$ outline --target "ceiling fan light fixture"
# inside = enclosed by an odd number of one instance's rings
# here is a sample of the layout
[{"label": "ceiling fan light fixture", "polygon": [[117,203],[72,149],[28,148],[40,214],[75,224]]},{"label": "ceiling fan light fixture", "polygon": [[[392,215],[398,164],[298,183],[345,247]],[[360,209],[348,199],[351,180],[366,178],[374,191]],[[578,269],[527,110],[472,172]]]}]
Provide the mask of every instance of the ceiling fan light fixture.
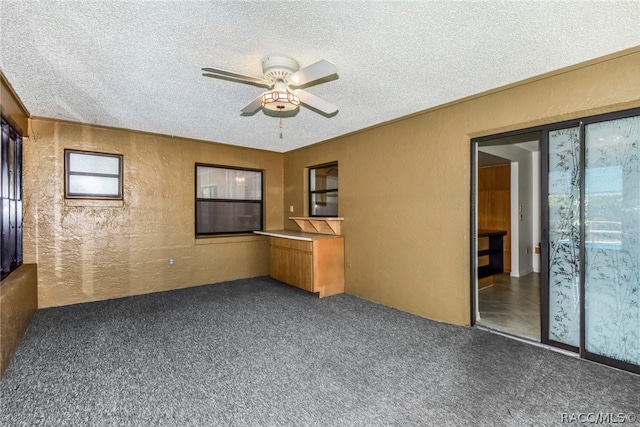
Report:
[{"label": "ceiling fan light fixture", "polygon": [[274,111],[291,111],[296,109],[300,104],[300,100],[298,96],[288,91],[283,91],[273,90],[275,91],[268,92],[262,95],[262,107]]}]

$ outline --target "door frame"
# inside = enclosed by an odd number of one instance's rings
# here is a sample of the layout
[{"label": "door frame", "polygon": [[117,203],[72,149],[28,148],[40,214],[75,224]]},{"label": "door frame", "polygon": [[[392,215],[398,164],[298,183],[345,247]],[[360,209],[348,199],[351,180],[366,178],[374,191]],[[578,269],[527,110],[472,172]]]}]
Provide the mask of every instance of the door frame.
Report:
[{"label": "door frame", "polygon": [[[478,143],[534,132],[541,132],[540,145],[540,220],[541,242],[540,265],[541,282],[540,289],[540,335],[542,344],[576,353],[582,358],[624,370],[640,374],[640,366],[608,357],[588,352],[585,345],[585,258],[583,254],[580,258],[579,302],[580,306],[579,323],[580,333],[579,348],[549,339],[549,255],[548,175],[549,171],[548,158],[549,153],[548,138],[549,131],[570,127],[579,127],[580,137],[580,197],[581,201],[585,199],[585,188],[584,183],[586,150],[585,145],[585,125],[636,116],[640,116],[640,107],[624,110],[590,116],[559,122],[474,138],[470,139],[470,160],[471,164],[470,195],[470,294],[471,298],[470,325],[475,327],[478,313],[477,258],[477,176],[478,172],[477,159]],[[580,202],[580,253],[585,254],[585,205]]]},{"label": "door frame", "polygon": [[[477,201],[478,195],[477,186],[478,168],[477,161],[478,143],[499,139],[508,138],[530,133],[539,132],[543,129],[541,126],[527,128],[480,137],[470,139],[471,178],[470,179],[470,245],[470,293],[471,297],[470,318],[470,325],[475,327],[477,320],[477,315],[479,311],[478,303],[477,268],[478,270],[477,249]],[[512,244],[511,253],[512,259],[514,250]]]}]

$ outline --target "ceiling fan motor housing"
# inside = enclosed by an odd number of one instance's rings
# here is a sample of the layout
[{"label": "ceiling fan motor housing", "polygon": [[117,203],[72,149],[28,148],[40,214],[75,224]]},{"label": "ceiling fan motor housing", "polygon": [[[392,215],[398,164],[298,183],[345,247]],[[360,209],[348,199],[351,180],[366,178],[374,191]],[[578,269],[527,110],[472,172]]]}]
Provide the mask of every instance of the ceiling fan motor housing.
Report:
[{"label": "ceiling fan motor housing", "polygon": [[299,64],[294,60],[288,57],[271,55],[263,59],[262,63],[262,67],[265,79],[273,83],[274,83],[280,80],[284,81],[292,74],[299,70]]}]

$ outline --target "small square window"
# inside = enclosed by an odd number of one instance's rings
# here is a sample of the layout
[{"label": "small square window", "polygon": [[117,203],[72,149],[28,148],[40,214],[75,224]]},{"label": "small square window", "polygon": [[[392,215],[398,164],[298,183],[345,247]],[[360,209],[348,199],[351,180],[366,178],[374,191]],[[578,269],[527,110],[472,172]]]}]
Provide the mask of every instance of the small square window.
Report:
[{"label": "small square window", "polygon": [[65,150],[65,198],[81,198],[122,199],[122,155],[88,152],[69,150]]}]

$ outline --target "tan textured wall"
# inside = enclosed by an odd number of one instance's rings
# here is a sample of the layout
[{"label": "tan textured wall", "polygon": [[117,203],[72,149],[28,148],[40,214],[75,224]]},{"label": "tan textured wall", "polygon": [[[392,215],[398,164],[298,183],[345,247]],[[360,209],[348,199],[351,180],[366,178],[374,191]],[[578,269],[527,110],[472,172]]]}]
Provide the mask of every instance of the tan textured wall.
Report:
[{"label": "tan textured wall", "polygon": [[[37,269],[35,265],[23,264],[0,283],[0,378],[8,366],[37,307]],[[0,71],[0,111],[3,116],[26,137],[27,135],[29,114],[2,73]]]},{"label": "tan textured wall", "polygon": [[[462,325],[470,323],[470,138],[584,116],[640,106],[640,49],[635,49],[597,61],[485,94],[394,122],[285,154],[285,183],[284,206],[287,215],[298,216],[306,210],[304,167],[337,160],[339,164],[339,215],[345,218],[342,228],[345,239],[346,287],[348,293],[429,318]],[[285,221],[286,228],[296,228],[292,221]],[[289,214],[289,206],[295,206],[294,215]]]},{"label": "tan textured wall", "polygon": [[3,375],[20,343],[23,336],[37,308],[37,267],[33,264],[23,264],[3,280],[0,285],[0,377]]},{"label": "tan textured wall", "polygon": [[[194,169],[197,162],[261,169],[265,170],[266,228],[281,228],[283,220],[282,206],[283,154],[277,153],[130,131],[42,119],[31,119],[30,138],[24,143],[24,262],[37,262],[39,271],[38,308],[56,306],[161,291],[268,274],[268,244],[266,238],[258,236],[194,239]],[[64,148],[123,154],[124,174],[124,201],[84,201],[64,199]],[[168,261],[170,257],[176,260],[172,267]]]}]

